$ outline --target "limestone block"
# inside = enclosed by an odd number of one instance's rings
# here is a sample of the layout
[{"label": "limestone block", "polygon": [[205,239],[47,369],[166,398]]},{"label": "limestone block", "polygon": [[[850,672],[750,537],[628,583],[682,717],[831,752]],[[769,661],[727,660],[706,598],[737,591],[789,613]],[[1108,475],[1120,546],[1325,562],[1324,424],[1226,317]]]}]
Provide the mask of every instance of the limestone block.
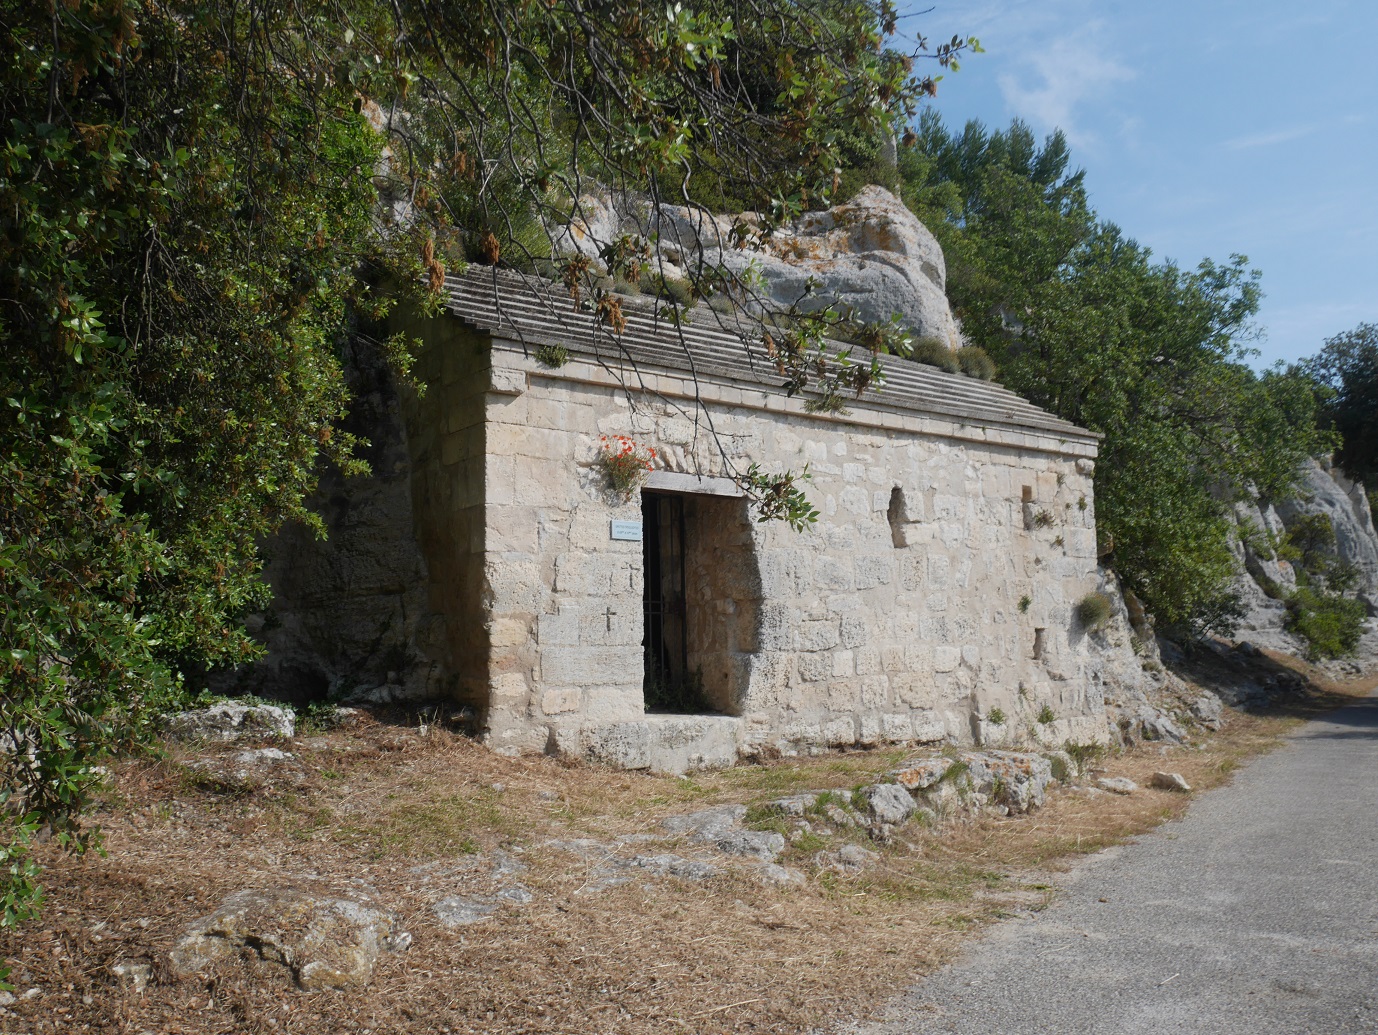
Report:
[{"label": "limestone block", "polygon": [[833,720],[824,724],[823,729],[823,741],[830,746],[849,746],[857,742],[855,722],[850,716]]},{"label": "limestone block", "polygon": [[767,599],[760,607],[758,628],[759,632],[758,642],[762,651],[791,650],[794,646],[794,611],[788,605]]},{"label": "limestone block", "polygon": [[544,648],[541,653],[541,674],[543,682],[550,685],[567,685],[582,686],[618,684],[626,680],[630,672],[640,676],[641,664],[640,649],[621,648],[560,647]]},{"label": "limestone block", "polygon": [[624,665],[624,671],[635,671],[637,675],[636,682],[610,683],[585,688],[583,715],[588,722],[613,723],[640,719],[645,713],[639,665],[633,670]]},{"label": "limestone block", "polygon": [[526,677],[520,673],[510,672],[506,672],[495,675],[490,684],[493,702],[512,703],[523,701],[529,696],[530,690]]},{"label": "limestone block", "polygon": [[855,586],[852,566],[849,558],[841,558],[836,556],[822,555],[816,559],[814,567],[814,583],[818,589],[826,591],[851,591]]},{"label": "limestone block", "polygon": [[881,651],[874,647],[860,647],[855,650],[855,666],[857,675],[862,676],[879,675],[884,671],[882,665]]},{"label": "limestone block", "polygon": [[849,650],[836,650],[831,653],[832,663],[831,674],[833,678],[846,678],[855,675],[854,653]]},{"label": "limestone block", "polygon": [[842,490],[838,497],[839,503],[842,509],[853,515],[867,515],[870,511],[870,493],[864,487],[852,486]]},{"label": "limestone block", "polygon": [[864,707],[870,709],[877,709],[886,707],[888,703],[890,684],[889,679],[882,675],[863,677],[854,685],[860,688],[859,703]]},{"label": "limestone block", "polygon": [[541,710],[546,715],[555,715],[579,710],[582,704],[582,691],[579,687],[549,688],[543,694],[541,700]]},{"label": "limestone block", "polygon": [[929,587],[933,589],[945,589],[950,585],[951,563],[949,557],[940,553],[930,553],[927,558],[927,567],[926,580]]},{"label": "limestone block", "polygon": [[800,654],[797,658],[797,670],[800,679],[805,682],[818,682],[828,680],[832,675],[832,659],[830,654],[823,653]]},{"label": "limestone block", "polygon": [[898,713],[890,713],[881,715],[882,739],[891,743],[906,743],[913,739],[913,727],[911,718],[908,714]]},{"label": "limestone block", "polygon": [[935,743],[946,739],[948,734],[947,727],[941,715],[931,710],[926,710],[913,716],[914,739],[921,743]]},{"label": "limestone block", "polygon": [[840,622],[840,641],[843,646],[850,648],[860,647],[867,640],[867,623],[863,614],[854,612],[843,615]]},{"label": "limestone block", "polygon": [[941,673],[952,672],[957,668],[961,660],[961,651],[956,647],[944,645],[935,647],[933,655],[933,666],[935,671]]},{"label": "limestone block", "polygon": [[892,566],[890,557],[879,555],[864,555],[855,557],[855,589],[862,591],[890,583],[892,576]]},{"label": "limestone block", "polygon": [[863,747],[873,747],[881,742],[882,732],[879,716],[869,716],[863,715],[857,722],[858,733],[856,742]]},{"label": "limestone block", "polygon": [[582,609],[573,605],[562,605],[557,614],[541,614],[537,620],[537,640],[543,648],[558,646],[573,646],[580,642],[579,632]]},{"label": "limestone block", "polygon": [[527,618],[504,617],[495,619],[491,623],[489,631],[489,641],[492,646],[499,647],[506,647],[517,646],[527,643],[531,638],[530,623]]},{"label": "limestone block", "polygon": [[537,563],[531,559],[509,556],[486,558],[484,565],[484,577],[485,591],[491,598],[490,608],[496,613],[536,613],[543,610],[541,604],[545,594],[544,583]]},{"label": "limestone block", "polygon": [[841,640],[838,620],[816,620],[800,622],[798,637],[798,649],[807,652],[826,651],[838,646]]}]

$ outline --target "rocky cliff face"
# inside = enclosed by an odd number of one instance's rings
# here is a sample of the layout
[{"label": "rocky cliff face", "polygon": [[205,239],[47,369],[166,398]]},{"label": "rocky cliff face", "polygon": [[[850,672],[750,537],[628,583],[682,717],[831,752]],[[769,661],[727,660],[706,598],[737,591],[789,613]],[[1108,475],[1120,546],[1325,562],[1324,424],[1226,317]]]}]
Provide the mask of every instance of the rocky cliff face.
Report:
[{"label": "rocky cliff face", "polygon": [[[1274,503],[1258,502],[1236,504],[1235,521],[1240,530],[1234,546],[1242,571],[1236,587],[1247,611],[1236,635],[1256,645],[1302,655],[1307,645],[1285,629],[1286,608],[1283,598],[1297,587],[1294,567],[1270,546],[1268,540],[1280,541],[1301,518],[1321,514],[1330,519],[1335,532],[1335,556],[1357,570],[1356,596],[1365,603],[1371,615],[1378,614],[1378,537],[1363,486],[1348,479],[1338,468],[1312,459],[1305,467],[1296,498]],[[1372,620],[1354,662],[1365,668],[1378,663],[1378,631]]]}]

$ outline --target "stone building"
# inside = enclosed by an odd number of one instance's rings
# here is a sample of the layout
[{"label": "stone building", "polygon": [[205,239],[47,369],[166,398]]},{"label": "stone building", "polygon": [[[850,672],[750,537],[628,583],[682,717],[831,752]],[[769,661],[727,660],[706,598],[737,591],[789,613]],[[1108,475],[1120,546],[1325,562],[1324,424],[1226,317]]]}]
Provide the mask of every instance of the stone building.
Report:
[{"label": "stone building", "polygon": [[[836,414],[806,412],[807,395],[788,397],[762,349],[704,308],[683,328],[628,300],[626,330],[616,336],[557,289],[487,268],[449,281],[446,313],[403,327],[425,342],[416,371],[425,393],[402,396],[411,509],[432,626],[428,648],[447,692],[477,708],[487,742],[501,751],[560,751],[630,767],[680,771],[756,755],[850,745],[948,741],[988,744],[1103,740],[1106,726],[1094,652],[1075,616],[1077,602],[1098,587],[1092,478],[1098,438],[989,383],[884,356],[886,382]],[[806,532],[758,520],[731,475],[755,462],[766,472],[809,472],[803,487],[820,516]],[[611,490],[602,463],[603,439],[621,435],[656,451],[655,469],[630,496]],[[567,349],[568,363],[554,368],[535,358],[541,345]]]}]

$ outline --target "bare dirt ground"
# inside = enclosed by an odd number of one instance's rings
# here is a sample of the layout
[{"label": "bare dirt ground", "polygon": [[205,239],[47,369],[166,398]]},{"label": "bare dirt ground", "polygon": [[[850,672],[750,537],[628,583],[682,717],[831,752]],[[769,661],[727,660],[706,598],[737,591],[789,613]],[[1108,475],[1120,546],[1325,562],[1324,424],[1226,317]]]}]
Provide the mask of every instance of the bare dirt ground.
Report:
[{"label": "bare dirt ground", "polygon": [[[894,767],[906,751],[850,752],[750,766],[683,779],[569,766],[547,757],[507,759],[441,728],[366,720],[284,745],[296,758],[265,779],[226,783],[184,765],[221,749],[171,749],[166,759],[126,761],[114,771],[114,791],[98,819],[108,851],[79,860],[46,853],[49,902],[41,920],[0,937],[0,953],[12,963],[16,1000],[0,1012],[0,1032],[33,1033],[102,1031],[162,1035],[238,1033],[642,1033],[802,1032],[842,1017],[866,1017],[912,979],[939,966],[988,922],[1048,902],[1047,875],[1075,857],[1143,832],[1186,809],[1191,796],[1147,788],[1154,770],[1180,771],[1197,791],[1220,785],[1246,759],[1273,746],[1295,723],[1376,688],[1378,677],[1337,683],[1279,655],[1252,664],[1291,667],[1308,677],[1308,688],[1267,714],[1228,713],[1223,731],[1193,747],[1142,746],[1095,760],[1098,775],[1127,775],[1144,789],[1125,797],[1062,787],[1033,815],[983,816],[931,829],[911,824],[889,845],[871,844],[860,831],[823,830],[792,842],[780,861],[807,875],[803,887],[770,887],[742,869],[699,882],[670,877],[596,890],[594,862],[548,843],[652,832],[661,818],[724,802],[759,803],[802,788],[849,790]],[[166,965],[167,951],[192,920],[210,913],[229,892],[308,877],[367,881],[415,937],[410,951],[381,955],[369,986],[355,991],[299,992],[286,969],[245,953],[205,979],[174,979]],[[531,903],[501,907],[485,922],[449,930],[429,911],[437,893],[425,867],[438,862],[458,891],[477,878],[463,864],[501,850],[520,855]],[[851,839],[882,853],[879,864],[849,877],[815,864],[817,853]],[[152,964],[153,980],[140,992],[110,970],[121,962]],[[1186,674],[1208,687],[1220,659],[1202,658]]]}]

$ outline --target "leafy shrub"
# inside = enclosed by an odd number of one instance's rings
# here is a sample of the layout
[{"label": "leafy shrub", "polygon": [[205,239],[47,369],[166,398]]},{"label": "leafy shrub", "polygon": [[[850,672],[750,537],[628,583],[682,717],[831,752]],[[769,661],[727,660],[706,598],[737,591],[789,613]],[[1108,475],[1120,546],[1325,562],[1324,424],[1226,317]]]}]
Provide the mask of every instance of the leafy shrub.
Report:
[{"label": "leafy shrub", "polygon": [[536,350],[535,357],[539,363],[549,368],[556,369],[564,366],[568,362],[569,356],[567,349],[558,345],[546,344],[541,346]]},{"label": "leafy shrub", "polygon": [[642,276],[640,283],[640,292],[680,305],[691,305],[694,300],[694,288],[691,282],[685,278],[667,277],[658,272],[648,272]]},{"label": "leafy shrub", "polygon": [[1078,604],[1075,611],[1077,619],[1081,626],[1088,631],[1093,632],[1102,628],[1110,618],[1113,612],[1113,605],[1109,595],[1098,591],[1086,595]]},{"label": "leafy shrub", "polygon": [[1285,625],[1288,630],[1301,636],[1308,643],[1308,656],[1312,658],[1333,658],[1352,653],[1358,645],[1367,611],[1360,601],[1334,594],[1317,591],[1309,587],[1301,587],[1288,598]]},{"label": "leafy shrub", "polygon": [[940,339],[925,336],[914,343],[911,358],[917,362],[933,366],[950,373],[958,373],[962,371],[957,355]]},{"label": "leafy shrub", "polygon": [[1044,703],[1037,716],[1037,720],[1038,724],[1047,725],[1052,723],[1057,719],[1049,704]]},{"label": "leafy shrub", "polygon": [[1064,745],[1063,750],[1074,759],[1078,772],[1085,773],[1090,764],[1104,755],[1106,750],[1104,746],[1096,743],[1087,743],[1069,742]]},{"label": "leafy shrub", "polygon": [[1020,597],[1018,604],[1018,607],[1021,613],[1027,613],[1032,602],[1032,597],[1026,594]]},{"label": "leafy shrub", "polygon": [[1007,718],[1004,712],[1001,708],[997,707],[990,710],[987,717],[989,722],[996,725],[1001,725],[1005,724]]},{"label": "leafy shrub", "polygon": [[996,366],[994,362],[984,350],[978,346],[966,346],[956,351],[955,355],[962,373],[974,378],[986,381],[992,380],[996,373]]}]

